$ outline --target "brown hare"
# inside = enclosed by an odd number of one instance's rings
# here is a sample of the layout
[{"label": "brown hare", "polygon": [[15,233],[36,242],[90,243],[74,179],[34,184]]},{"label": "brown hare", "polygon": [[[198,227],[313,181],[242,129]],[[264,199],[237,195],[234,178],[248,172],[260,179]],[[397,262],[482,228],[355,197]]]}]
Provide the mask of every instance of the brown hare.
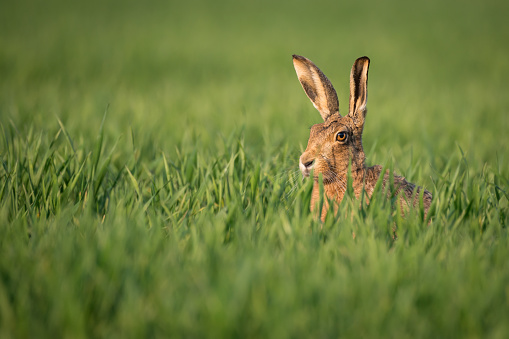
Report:
[{"label": "brown hare", "polygon": [[[303,56],[293,55],[293,63],[300,82],[305,92],[325,122],[311,126],[310,135],[306,149],[300,158],[299,168],[304,176],[308,177],[313,169],[314,183],[311,201],[311,211],[315,209],[320,198],[319,175],[321,174],[323,182],[324,202],[321,216],[322,222],[325,218],[328,210],[328,200],[341,202],[347,188],[347,178],[350,163],[354,195],[359,198],[363,189],[367,194],[368,204],[383,167],[378,165],[366,168],[362,140],[362,134],[366,115],[368,70],[370,61],[368,57],[361,57],[354,62],[350,76],[350,90],[349,113],[344,117],[340,115],[337,94],[330,81],[313,62]],[[403,210],[412,207],[419,208],[421,195],[426,216],[431,203],[432,197],[431,193],[406,181],[404,177],[394,175],[394,192],[388,192],[389,197],[399,195],[401,205]],[[390,180],[388,170],[383,177],[382,185],[385,190]]]}]

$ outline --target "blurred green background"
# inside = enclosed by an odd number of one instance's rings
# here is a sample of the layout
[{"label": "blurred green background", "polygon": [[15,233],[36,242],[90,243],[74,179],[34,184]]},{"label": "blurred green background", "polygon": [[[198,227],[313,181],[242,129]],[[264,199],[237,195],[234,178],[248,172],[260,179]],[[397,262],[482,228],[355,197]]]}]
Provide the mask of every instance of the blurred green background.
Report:
[{"label": "blurred green background", "polygon": [[[337,337],[481,337],[506,338],[509,331],[508,203],[509,87],[509,1],[249,1],[75,1],[1,0],[0,15],[0,337]],[[321,120],[299,84],[292,65],[292,54],[304,55],[314,61],[330,79],[337,90],[342,114],[347,111],[350,67],[357,56],[370,56],[368,115],[363,138],[368,164],[388,164],[408,179],[433,191],[433,220],[429,225],[413,213],[404,218],[382,197],[359,209],[359,201],[344,201],[337,219],[331,215],[322,225],[308,211],[312,182],[299,180],[298,157],[307,144],[308,128]],[[359,211],[343,219],[344,211]]]},{"label": "blurred green background", "polygon": [[507,154],[508,106],[509,44],[508,3],[504,1],[349,2],[345,1],[223,1],[77,1],[3,1],[0,8],[0,112],[3,122],[11,118],[19,129],[32,124],[40,128],[57,127],[55,116],[60,117],[69,130],[84,136],[96,133],[106,107],[110,104],[106,126],[109,136],[128,135],[130,126],[143,135],[148,131],[155,147],[168,151],[187,134],[196,134],[207,145],[215,145],[219,134],[228,134],[236,128],[245,127],[248,147],[256,149],[287,142],[299,149],[307,143],[307,127],[321,121],[298,84],[291,61],[291,54],[301,54],[313,60],[333,82],[338,92],[342,113],[347,109],[349,71],[354,59],[365,54],[372,59],[369,84],[369,113],[365,133],[365,149],[378,140],[377,160],[383,161],[388,149],[406,149],[409,145],[430,164],[437,155],[456,151],[456,142],[478,162],[493,161],[496,153]]}]

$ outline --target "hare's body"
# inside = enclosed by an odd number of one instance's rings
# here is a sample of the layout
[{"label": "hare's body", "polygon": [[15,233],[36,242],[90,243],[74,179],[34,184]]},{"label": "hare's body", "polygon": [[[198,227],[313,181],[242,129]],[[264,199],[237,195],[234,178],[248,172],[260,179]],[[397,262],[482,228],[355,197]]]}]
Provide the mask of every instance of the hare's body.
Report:
[{"label": "hare's body", "polygon": [[[326,198],[321,215],[322,221],[325,217],[328,209],[327,199],[341,202],[347,189],[346,185],[348,172],[350,163],[354,194],[359,197],[363,189],[366,193],[368,201],[382,172],[382,166],[366,167],[362,141],[362,134],[366,112],[367,94],[367,77],[369,65],[369,59],[365,57],[357,59],[352,68],[350,83],[350,101],[349,114],[343,117],[339,113],[339,106],[336,92],[327,77],[309,60],[303,57],[294,55],[294,65],[300,82],[306,93],[323,118],[324,122],[311,127],[310,137],[305,152],[301,155],[299,166],[304,176],[308,176],[313,168],[314,175],[314,184],[311,203],[312,211],[320,199],[318,178],[321,173]],[[402,207],[418,207],[421,194],[426,215],[433,198],[429,192],[408,182],[402,177],[394,175],[394,192],[387,192],[391,197],[399,194]],[[389,173],[385,172],[382,183],[385,189],[389,181]]]}]

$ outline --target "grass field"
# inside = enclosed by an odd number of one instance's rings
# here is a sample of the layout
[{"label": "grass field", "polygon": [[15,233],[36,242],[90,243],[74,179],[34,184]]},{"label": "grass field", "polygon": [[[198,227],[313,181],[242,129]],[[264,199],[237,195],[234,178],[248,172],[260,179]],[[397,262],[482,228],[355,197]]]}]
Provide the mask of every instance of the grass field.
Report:
[{"label": "grass field", "polygon": [[[266,337],[509,338],[509,94],[509,3],[505,1],[352,2],[328,1],[153,1],[82,1],[1,1],[0,7],[0,338],[163,337]],[[382,164],[432,191],[434,198],[429,225],[416,213],[403,217],[378,193],[368,207],[346,198],[336,218],[330,212],[324,224],[314,219],[309,210],[312,182],[301,179],[297,161],[307,142],[309,127],[321,120],[302,90],[292,67],[292,53],[309,57],[327,74],[337,89],[342,113],[347,110],[349,70],[355,58],[365,55],[371,57],[368,112],[364,134],[364,146],[369,164]],[[396,241],[391,230],[398,228]]]}]

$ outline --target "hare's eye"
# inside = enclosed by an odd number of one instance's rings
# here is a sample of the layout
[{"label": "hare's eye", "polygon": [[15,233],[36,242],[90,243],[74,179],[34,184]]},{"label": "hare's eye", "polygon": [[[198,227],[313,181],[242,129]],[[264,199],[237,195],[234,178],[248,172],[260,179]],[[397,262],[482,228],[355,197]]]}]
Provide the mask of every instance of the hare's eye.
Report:
[{"label": "hare's eye", "polygon": [[336,136],[336,140],[342,142],[343,142],[347,139],[347,135],[346,132],[338,132]]}]

